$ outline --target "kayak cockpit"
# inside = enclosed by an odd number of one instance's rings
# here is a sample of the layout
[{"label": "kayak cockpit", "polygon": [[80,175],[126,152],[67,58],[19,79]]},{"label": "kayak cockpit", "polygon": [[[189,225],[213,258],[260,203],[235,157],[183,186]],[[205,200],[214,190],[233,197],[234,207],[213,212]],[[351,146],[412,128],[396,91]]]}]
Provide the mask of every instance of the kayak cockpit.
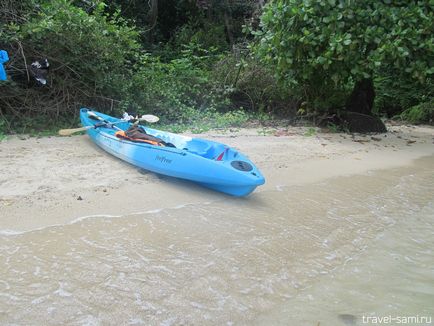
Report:
[{"label": "kayak cockpit", "polygon": [[[226,159],[231,154],[235,157],[237,153],[224,144],[219,143],[198,138],[194,138],[187,136],[172,133],[164,131],[158,130],[143,126],[139,127],[147,134],[162,140],[166,143],[173,144],[175,148],[189,152],[207,159],[222,161]],[[104,125],[98,129],[116,137],[116,133],[120,131],[127,131],[132,125],[130,122],[121,120],[104,114],[100,114],[109,124]],[[100,123],[99,120],[94,120],[85,116],[91,124],[95,124]],[[88,109],[82,109],[85,113]]]},{"label": "kayak cockpit", "polygon": [[169,132],[165,132],[145,127],[145,131],[152,136],[157,137],[165,141],[174,144],[176,148],[187,151],[196,155],[209,159],[215,159],[223,152],[228,148],[226,145],[219,143],[205,140],[198,138],[193,138],[186,136],[181,135],[173,134]]},{"label": "kayak cockpit", "polygon": [[225,145],[212,142],[205,141],[200,139],[194,139],[187,143],[187,147],[184,149],[186,150],[197,155],[204,157],[204,158],[213,159],[219,154],[225,150]]}]

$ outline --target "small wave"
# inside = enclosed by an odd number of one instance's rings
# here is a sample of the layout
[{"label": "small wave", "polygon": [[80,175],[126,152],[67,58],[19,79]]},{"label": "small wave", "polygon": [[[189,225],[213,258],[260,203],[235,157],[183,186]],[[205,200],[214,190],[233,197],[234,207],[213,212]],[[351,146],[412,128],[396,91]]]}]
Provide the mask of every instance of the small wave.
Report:
[{"label": "small wave", "polygon": [[[15,236],[48,229],[57,227],[61,227],[75,224],[89,219],[98,218],[105,218],[109,219],[114,218],[124,218],[130,216],[142,215],[147,214],[158,214],[164,211],[169,210],[176,210],[188,207],[192,203],[186,203],[188,204],[183,204],[172,207],[152,209],[153,210],[144,210],[117,215],[107,214],[96,214],[81,216],[74,219],[68,222],[60,224],[52,224],[28,230],[14,230],[8,229],[0,230],[0,236]],[[194,204],[199,206],[204,205],[208,205],[212,202],[207,201],[202,203]]]}]

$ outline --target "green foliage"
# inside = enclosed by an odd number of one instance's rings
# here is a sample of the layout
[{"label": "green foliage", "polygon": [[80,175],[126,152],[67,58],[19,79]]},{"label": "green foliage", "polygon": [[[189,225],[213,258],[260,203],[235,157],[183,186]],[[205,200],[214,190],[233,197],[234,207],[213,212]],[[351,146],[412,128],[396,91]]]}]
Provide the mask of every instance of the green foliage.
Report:
[{"label": "green foliage", "polygon": [[232,107],[236,109],[242,108],[251,112],[256,112],[264,114],[273,113],[287,116],[293,114],[296,110],[297,100],[293,98],[288,90],[280,85],[270,69],[257,60],[247,49],[242,48],[228,55],[215,64],[211,73],[213,79],[217,84],[218,89],[231,99]]},{"label": "green foliage", "polygon": [[410,78],[403,76],[401,78],[397,78],[386,69],[379,72],[379,77],[374,79],[376,91],[375,108],[376,112],[380,114],[386,114],[389,118],[420,103],[428,102],[430,99],[434,98],[434,80],[430,78],[423,84],[414,83]]},{"label": "green foliage", "polygon": [[304,136],[308,137],[315,136],[317,132],[317,130],[315,128],[311,127],[309,127],[306,131],[304,135]]},{"label": "green foliage", "polygon": [[194,133],[202,133],[216,128],[223,129],[231,127],[240,127],[246,123],[252,117],[244,111],[239,110],[224,113],[214,112],[208,112],[196,117],[197,121],[194,121],[193,127],[190,125],[186,126],[186,130],[190,130]]},{"label": "green foliage", "polygon": [[[11,23],[3,28],[11,58],[9,69],[22,74],[11,74],[12,81],[4,87],[0,99],[1,106],[7,115],[14,114],[13,123],[17,123],[17,118],[45,116],[45,120],[56,119],[74,114],[79,106],[89,104],[98,104],[101,98],[110,96],[112,98],[121,97],[122,85],[131,75],[131,67],[139,53],[138,32],[132,27],[117,13],[108,16],[104,11],[105,4],[98,1],[91,14],[67,0],[33,0],[28,2],[29,8],[24,12],[19,24]],[[30,87],[26,76],[27,66],[35,58],[44,58],[48,58],[50,62],[49,83],[47,87]],[[11,113],[7,108],[14,108]]]},{"label": "green foliage", "polygon": [[261,136],[269,136],[274,134],[275,133],[275,129],[273,128],[262,127],[262,128],[257,130],[257,134]]},{"label": "green foliage", "polygon": [[400,114],[400,118],[414,124],[428,123],[433,124],[434,120],[434,102],[432,99],[430,102],[426,102],[412,107],[406,110]]},{"label": "green foliage", "polygon": [[[200,9],[195,2],[166,0],[167,6],[159,6],[157,26],[150,31],[148,6],[123,0],[89,2],[78,0],[26,0],[17,4],[10,2],[4,12],[10,13],[0,31],[7,41],[7,47],[12,58],[9,70],[16,72],[8,83],[3,84],[0,96],[1,112],[8,118],[7,131],[39,133],[41,128],[51,128],[50,122],[57,124],[77,119],[77,109],[82,106],[91,106],[113,114],[119,114],[124,110],[133,110],[139,113],[151,113],[159,115],[166,124],[175,122],[180,126],[198,126],[192,130],[239,125],[247,120],[249,115],[238,111],[227,111],[241,106],[231,106],[230,99],[231,92],[216,79],[213,71],[223,59],[229,46],[228,37],[229,29],[232,37],[241,35],[241,19],[234,25],[234,20],[243,16],[242,6],[216,2],[210,3],[210,7]],[[37,87],[28,83],[25,64],[29,64],[33,59],[46,57],[50,60],[49,86]],[[245,91],[250,87],[258,92],[265,82],[256,87],[251,80],[263,74],[258,68],[256,74],[246,74],[241,71],[238,85]],[[135,18],[138,28],[134,27],[124,17]],[[160,45],[161,40],[169,42]]]},{"label": "green foliage", "polygon": [[371,0],[363,1],[341,0],[276,0],[268,3],[261,19],[261,31],[256,32],[258,43],[256,50],[265,63],[272,65],[281,81],[295,90],[302,96],[312,102],[315,107],[326,109],[332,106],[343,106],[345,97],[339,94],[348,93],[348,85],[364,78],[372,78],[381,68],[388,67],[394,79],[405,76],[415,83],[424,84],[434,72],[434,3],[430,1],[383,1]]},{"label": "green foliage", "polygon": [[227,51],[229,48],[226,38],[225,30],[223,25],[208,22],[199,27],[194,24],[187,24],[179,28],[170,41],[172,51],[176,53],[178,49],[183,49],[186,45],[190,47],[193,45],[202,49],[209,49],[212,51],[217,52]]},{"label": "green foliage", "polygon": [[211,52],[193,45],[185,48],[179,58],[173,59],[168,62],[163,62],[157,57],[148,54],[141,57],[134,67],[135,72],[127,86],[128,94],[124,103],[124,107],[131,107],[139,112],[161,115],[166,122],[177,121],[182,124],[195,119],[197,115],[206,112],[213,112],[226,104],[225,100],[215,91],[207,69],[207,64],[215,54]]},{"label": "green foliage", "polygon": [[53,58],[55,64],[63,66],[56,84],[60,83],[67,77],[76,78],[87,86],[92,86],[96,90],[115,90],[127,67],[131,62],[140,47],[138,40],[138,33],[133,27],[129,27],[127,23],[118,12],[110,17],[104,13],[105,6],[103,2],[98,3],[91,15],[82,9],[73,5],[67,0],[55,0],[41,3],[38,14],[30,18],[29,22],[20,26],[15,39],[31,44],[34,51],[46,56]]},{"label": "green foliage", "polygon": [[240,110],[235,110],[237,111],[232,111],[221,114],[214,115],[214,119],[215,127],[223,128],[226,127],[239,127],[246,123],[250,118],[250,115],[245,112],[246,111]]},{"label": "green foliage", "polygon": [[[158,0],[158,11],[150,9],[156,0],[147,3],[125,0],[28,0],[18,1],[8,0],[0,3],[0,37],[11,58],[7,65],[10,80],[0,85],[0,136],[13,131],[41,134],[42,129],[52,129],[59,124],[70,126],[78,121],[77,109],[82,106],[90,106],[112,114],[119,114],[124,110],[156,114],[173,129],[199,132],[213,128],[240,126],[250,119],[267,117],[270,113],[288,116],[294,116],[297,108],[307,113],[313,110],[342,107],[355,81],[374,76],[377,89],[376,107],[379,112],[388,112],[391,106],[399,114],[403,109],[412,108],[402,115],[413,121],[423,120],[427,111],[422,102],[431,103],[433,95],[434,52],[433,1],[423,1],[285,0],[269,1],[261,18],[262,29],[256,33],[255,57],[246,43],[249,37],[242,33],[242,25],[250,21],[254,27],[260,1],[176,0]],[[27,80],[28,65],[34,60],[45,57],[50,61],[49,83],[44,87],[37,87]]]},{"label": "green foliage", "polygon": [[242,110],[231,111],[223,113],[215,111],[209,111],[199,114],[193,115],[190,119],[190,123],[183,123],[179,121],[175,123],[163,124],[159,129],[167,130],[176,133],[188,131],[188,130],[194,133],[200,133],[205,132],[211,129],[224,129],[232,127],[241,127],[251,120],[262,120],[265,118],[260,115],[255,115],[249,114]]},{"label": "green foliage", "polygon": [[0,141],[4,140],[6,138],[7,126],[7,121],[5,119],[1,118],[0,119]]},{"label": "green foliage", "polygon": [[327,127],[330,133],[337,133],[341,131],[342,131],[342,130],[341,126],[337,125],[333,123],[329,123],[328,122]]},{"label": "green foliage", "polygon": [[[29,6],[22,24],[10,24],[6,30],[13,54],[15,45],[17,45],[16,52],[22,46],[26,57],[48,57],[51,65],[50,86],[46,88],[29,88],[26,83],[13,82],[6,86],[5,98],[0,97],[0,102],[7,101],[6,107],[19,108],[19,119],[13,118],[9,130],[28,131],[33,132],[32,127],[54,118],[58,122],[67,117],[75,115],[79,106],[94,106],[101,110],[110,106],[111,113],[118,114],[125,110],[157,114],[166,122],[176,121],[181,124],[188,124],[199,119],[200,115],[214,114],[229,103],[210,76],[210,71],[215,63],[223,58],[220,50],[210,42],[208,48],[202,45],[206,40],[204,29],[197,30],[191,35],[189,43],[177,45],[176,49],[163,60],[154,54],[145,53],[139,39],[139,32],[120,16],[120,12],[111,7],[109,15],[103,2],[97,2],[97,6],[76,6],[81,1],[56,0],[52,1],[36,0],[29,0]],[[220,30],[219,38],[224,38],[224,27],[210,24],[210,32]],[[24,71],[23,62],[14,61],[14,69]],[[36,9],[30,9],[30,5],[36,5]],[[12,112],[4,111],[7,115]]]}]

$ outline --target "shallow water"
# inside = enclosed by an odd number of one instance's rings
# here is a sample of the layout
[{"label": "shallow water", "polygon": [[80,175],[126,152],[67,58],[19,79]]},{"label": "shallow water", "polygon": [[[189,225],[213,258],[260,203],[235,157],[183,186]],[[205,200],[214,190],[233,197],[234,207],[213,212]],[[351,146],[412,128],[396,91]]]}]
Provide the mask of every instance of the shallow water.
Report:
[{"label": "shallow water", "polygon": [[216,195],[216,201],[195,205],[186,205],[124,216],[103,216],[79,218],[71,224],[54,226],[17,234],[0,233],[0,324],[35,324],[56,325],[63,323],[82,325],[156,324],[169,325],[239,324],[326,325],[362,325],[367,316],[434,316],[434,157],[419,160],[410,167],[334,179],[321,183],[289,188],[281,185],[274,191],[260,191],[243,200]]}]

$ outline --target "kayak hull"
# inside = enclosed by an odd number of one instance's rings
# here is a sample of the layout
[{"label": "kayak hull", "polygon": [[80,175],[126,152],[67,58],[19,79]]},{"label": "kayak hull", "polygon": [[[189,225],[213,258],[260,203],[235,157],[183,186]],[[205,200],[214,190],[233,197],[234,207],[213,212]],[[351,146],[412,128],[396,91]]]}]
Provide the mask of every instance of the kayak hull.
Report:
[{"label": "kayak hull", "polygon": [[265,183],[265,179],[257,168],[247,157],[235,150],[223,144],[198,138],[194,138],[144,127],[147,133],[175,145],[175,148],[158,146],[119,138],[115,135],[116,129],[127,130],[131,124],[98,112],[83,108],[80,112],[80,116],[83,126],[92,126],[101,122],[90,118],[87,112],[91,111],[114,125],[106,125],[95,128],[88,129],[87,132],[91,139],[100,147],[109,153],[129,163],[146,170],[165,175],[192,181],[208,188],[234,196],[247,196],[259,186]]}]

